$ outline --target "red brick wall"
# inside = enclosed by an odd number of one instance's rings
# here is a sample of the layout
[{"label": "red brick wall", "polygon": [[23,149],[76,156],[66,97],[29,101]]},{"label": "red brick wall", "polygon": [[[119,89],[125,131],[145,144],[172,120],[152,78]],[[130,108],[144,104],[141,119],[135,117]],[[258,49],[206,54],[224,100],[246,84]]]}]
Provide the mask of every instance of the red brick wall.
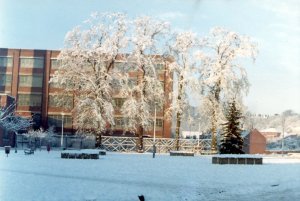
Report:
[{"label": "red brick wall", "polygon": [[261,154],[265,153],[266,147],[266,141],[265,137],[257,130],[255,129],[251,131],[250,135],[250,139],[249,154]]}]

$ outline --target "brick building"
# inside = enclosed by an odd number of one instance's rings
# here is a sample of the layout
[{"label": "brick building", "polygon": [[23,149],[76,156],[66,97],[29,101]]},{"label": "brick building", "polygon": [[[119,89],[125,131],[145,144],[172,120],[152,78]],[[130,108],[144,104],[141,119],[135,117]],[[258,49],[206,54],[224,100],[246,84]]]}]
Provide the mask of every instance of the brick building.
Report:
[{"label": "brick building", "polygon": [[264,154],[266,149],[266,138],[256,129],[254,129],[250,131],[243,131],[242,134],[243,140],[244,138],[243,151],[247,154]]},{"label": "brick building", "polygon": [[[74,99],[72,95],[66,95],[70,107],[63,108],[59,106],[54,95],[58,93],[63,93],[63,90],[58,86],[54,84],[49,84],[49,80],[58,67],[57,57],[60,52],[55,50],[40,50],[18,49],[12,49],[0,48],[0,93],[8,94],[16,99],[16,113],[21,116],[33,118],[35,129],[40,127],[47,128],[50,126],[55,126],[57,132],[60,133],[62,125],[62,118],[64,123],[64,132],[69,134],[74,133],[74,126],[72,120],[72,115],[71,111],[74,103]],[[156,136],[169,138],[171,135],[171,122],[163,117],[166,106],[171,103],[166,102],[163,108],[157,113],[156,128]],[[119,135],[123,133],[122,127],[122,117],[119,109],[124,102],[124,98],[114,94],[115,116],[116,125],[112,129],[113,131],[113,135]],[[171,76],[165,69],[165,64],[157,64],[160,80],[164,85],[165,92],[172,90]],[[131,78],[138,78],[138,73],[133,73],[129,74]],[[154,131],[145,131],[144,135],[152,135]],[[121,61],[116,63],[116,66],[123,62]]]}]

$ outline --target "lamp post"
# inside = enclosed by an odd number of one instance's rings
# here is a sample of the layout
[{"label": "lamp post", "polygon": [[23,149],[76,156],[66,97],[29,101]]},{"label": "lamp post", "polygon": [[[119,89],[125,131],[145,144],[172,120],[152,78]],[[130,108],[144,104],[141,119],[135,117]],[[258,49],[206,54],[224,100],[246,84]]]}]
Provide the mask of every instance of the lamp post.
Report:
[{"label": "lamp post", "polygon": [[154,120],[153,135],[153,158],[155,158],[156,148],[155,144],[156,138],[156,104],[155,102],[154,111]]},{"label": "lamp post", "polygon": [[64,129],[63,131],[64,125],[64,113],[61,113],[62,117],[62,123],[61,136],[61,147],[63,150],[63,133]]}]

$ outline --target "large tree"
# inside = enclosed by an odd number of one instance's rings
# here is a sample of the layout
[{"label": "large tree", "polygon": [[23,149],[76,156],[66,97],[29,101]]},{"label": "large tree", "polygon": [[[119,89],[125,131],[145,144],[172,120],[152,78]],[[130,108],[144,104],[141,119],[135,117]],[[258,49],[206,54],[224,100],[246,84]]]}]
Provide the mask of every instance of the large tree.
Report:
[{"label": "large tree", "polygon": [[[256,45],[250,41],[249,37],[243,36],[231,31],[218,27],[212,29],[209,35],[202,40],[203,51],[197,56],[201,61],[201,71],[202,93],[203,99],[201,108],[204,108],[210,118],[211,127],[210,128],[212,135],[212,145],[211,147],[212,151],[216,151],[217,145],[216,134],[220,124],[224,118],[223,109],[225,103],[229,102],[232,98],[236,97],[236,104],[242,106],[242,96],[248,92],[249,84],[246,71],[241,61],[244,58],[250,57],[254,60],[257,53]],[[208,104],[208,107],[204,106]]]},{"label": "large tree", "polygon": [[122,113],[124,117],[125,124],[127,129],[136,133],[138,137],[137,148],[139,152],[143,151],[143,131],[152,129],[156,122],[153,119],[154,111],[154,107],[162,108],[164,100],[164,92],[162,83],[159,80],[159,76],[158,71],[161,66],[165,66],[165,59],[162,55],[166,49],[162,42],[168,32],[169,28],[168,24],[165,22],[156,20],[149,17],[139,17],[132,21],[133,26],[131,32],[129,47],[130,49],[130,53],[127,60],[131,64],[131,68],[136,74],[136,80],[134,84],[130,86],[130,76],[125,82],[125,86],[128,86],[122,90],[123,94],[126,98],[122,108]]},{"label": "large tree", "polygon": [[125,125],[124,129],[134,132],[139,137],[138,144],[138,150],[143,150],[142,137],[145,129],[149,129],[153,124],[153,106],[156,104],[159,108],[163,103],[163,88],[162,84],[159,80],[157,70],[158,66],[164,64],[164,57],[160,56],[165,52],[162,39],[168,32],[168,24],[148,17],[139,17],[133,20],[129,19],[123,14],[117,13],[109,14],[105,13],[100,15],[96,13],[86,22],[88,26],[78,27],[68,33],[66,37],[65,46],[58,57],[61,64],[51,81],[59,83],[67,94],[69,92],[74,94],[75,102],[73,111],[74,115],[74,123],[78,130],[86,133],[90,130],[98,135],[107,131],[109,126],[114,125],[114,119],[113,94],[126,99],[121,109],[124,118],[123,121]]},{"label": "large tree", "polygon": [[237,109],[235,101],[233,101],[229,103],[229,105],[227,111],[225,115],[226,119],[226,123],[223,124],[223,132],[221,133],[220,146],[220,154],[240,154],[244,153],[242,149],[243,147],[243,139],[241,136],[242,129],[241,128],[241,123],[240,121],[242,117],[241,112]]},{"label": "large tree", "polygon": [[75,103],[72,111],[74,119],[73,122],[77,129],[86,133],[90,132],[97,135],[101,135],[101,133],[106,131],[109,126],[114,124],[114,120],[113,116],[114,112],[112,97],[112,92],[118,82],[120,74],[116,73],[112,70],[117,60],[122,60],[122,54],[127,46],[128,42],[127,35],[127,28],[128,23],[124,14],[116,13],[111,14],[105,13],[103,14],[93,13],[83,26],[75,28],[66,35],[65,45],[59,56],[60,66],[54,75],[50,82],[58,83],[64,89],[64,93],[70,93],[74,95]]},{"label": "large tree", "polygon": [[174,77],[174,82],[175,86],[173,91],[171,92],[170,97],[172,101],[170,108],[168,108],[167,114],[171,115],[175,115],[176,122],[175,133],[175,149],[179,151],[180,145],[179,141],[180,137],[180,133],[181,123],[183,118],[187,118],[189,114],[187,112],[189,105],[190,98],[188,94],[194,94],[197,90],[198,92],[200,87],[198,78],[199,74],[197,63],[194,57],[198,46],[197,39],[195,34],[191,32],[183,32],[175,35],[175,40],[172,40],[170,47],[170,55],[172,55],[173,62],[169,66],[169,70]]}]

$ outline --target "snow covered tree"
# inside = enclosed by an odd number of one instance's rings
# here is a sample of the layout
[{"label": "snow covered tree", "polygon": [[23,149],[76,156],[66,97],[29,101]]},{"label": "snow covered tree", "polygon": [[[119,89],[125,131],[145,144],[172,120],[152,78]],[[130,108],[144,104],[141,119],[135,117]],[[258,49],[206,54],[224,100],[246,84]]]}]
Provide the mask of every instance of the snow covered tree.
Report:
[{"label": "snow covered tree", "polygon": [[54,128],[53,125],[46,130],[45,130],[42,128],[36,129],[38,130],[33,130],[33,129],[28,131],[25,135],[30,139],[30,143],[32,147],[32,142],[34,142],[35,143],[34,146],[36,146],[36,139],[37,140],[39,140],[39,145],[38,145],[41,149],[42,141],[43,139],[47,140],[49,145],[49,142],[53,139],[51,138],[55,135]]},{"label": "snow covered tree", "polygon": [[223,125],[223,132],[221,133],[220,148],[219,147],[220,154],[240,154],[244,153],[242,149],[243,147],[243,140],[241,136],[242,129],[241,128],[240,121],[241,117],[242,119],[241,112],[237,109],[235,101],[233,101],[229,103],[229,107],[225,116],[227,121]]},{"label": "snow covered tree", "polygon": [[[205,109],[210,119],[211,125],[212,141],[212,145],[211,147],[212,151],[216,151],[217,145],[216,135],[218,127],[224,118],[223,110],[224,104],[228,102],[234,97],[236,101],[236,104],[242,106],[242,96],[248,92],[249,85],[246,72],[244,67],[240,62],[243,57],[250,57],[254,60],[257,53],[256,45],[247,37],[225,29],[217,27],[212,29],[209,36],[204,38],[201,44],[204,50],[197,56],[201,61],[201,76],[202,94],[204,101],[201,103]],[[208,108],[204,105],[209,104]]]},{"label": "snow covered tree", "polygon": [[0,108],[0,127],[4,128],[9,131],[18,132],[16,131],[23,130],[29,128],[32,124],[31,120],[26,118],[15,115],[15,103],[13,103],[8,106],[9,107],[4,107]]},{"label": "snow covered tree", "polygon": [[171,93],[170,97],[173,101],[170,107],[167,112],[168,116],[175,115],[176,120],[175,137],[175,149],[179,150],[179,146],[180,132],[181,122],[185,115],[189,115],[186,112],[189,106],[189,98],[188,93],[194,93],[199,91],[200,87],[199,78],[198,80],[197,73],[199,76],[199,72],[197,68],[197,63],[194,58],[196,49],[198,44],[197,43],[196,35],[191,32],[186,32],[182,33],[176,34],[175,39],[170,46],[170,53],[173,58],[173,62],[169,66],[169,71],[173,74],[174,78],[173,82],[177,85]]},{"label": "snow covered tree", "polygon": [[74,95],[75,103],[72,112],[74,117],[73,122],[79,132],[91,133],[98,135],[106,131],[109,126],[114,124],[113,114],[114,114],[112,95],[113,90],[118,83],[120,74],[112,70],[117,60],[123,59],[123,52],[127,46],[128,42],[127,34],[127,26],[126,15],[119,13],[110,14],[106,13],[103,14],[93,13],[90,19],[88,19],[82,27],[76,27],[66,35],[65,42],[65,46],[62,50],[59,56],[60,67],[55,73],[50,82],[59,84],[64,90],[65,95],[69,93]]},{"label": "snow covered tree", "polygon": [[168,33],[169,27],[167,23],[153,19],[149,17],[139,17],[132,21],[133,25],[130,36],[128,61],[131,63],[131,70],[138,73],[134,84],[130,84],[129,76],[125,80],[125,84],[122,90],[122,94],[126,99],[121,109],[124,119],[126,129],[136,133],[138,137],[137,145],[137,149],[140,153],[143,149],[143,135],[144,131],[152,128],[155,123],[153,120],[154,111],[154,107],[162,107],[164,100],[164,93],[162,84],[159,80],[157,70],[159,65],[165,65],[165,58],[161,55],[165,52],[165,47],[162,43],[164,37]]}]

